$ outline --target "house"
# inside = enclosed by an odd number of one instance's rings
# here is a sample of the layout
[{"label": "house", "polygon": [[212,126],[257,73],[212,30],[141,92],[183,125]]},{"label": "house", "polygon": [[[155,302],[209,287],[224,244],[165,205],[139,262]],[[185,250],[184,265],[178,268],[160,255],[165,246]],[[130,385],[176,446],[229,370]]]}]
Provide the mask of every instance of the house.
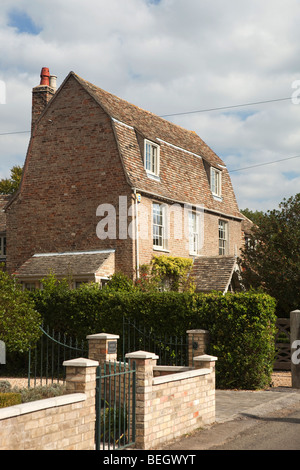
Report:
[{"label": "house", "polygon": [[6,217],[5,208],[11,197],[11,195],[7,194],[0,194],[0,264],[4,265],[5,267],[6,263]]},{"label": "house", "polygon": [[[227,257],[235,259],[242,244],[241,224],[243,217],[239,210],[229,174],[225,164],[195,132],[187,130],[99,88],[71,71],[57,90],[55,79],[46,68],[42,68],[40,85],[32,89],[32,131],[19,190],[6,206],[7,226],[7,270],[29,286],[38,286],[39,280],[51,272],[72,277],[76,283],[92,280],[102,283],[115,272],[122,272],[134,279],[139,277],[139,266],[150,263],[153,255],[165,254],[191,258],[196,261],[199,274],[203,263],[212,282],[221,266],[217,263],[206,264],[207,256],[220,262]],[[229,285],[234,269],[230,269],[225,286]]]}]

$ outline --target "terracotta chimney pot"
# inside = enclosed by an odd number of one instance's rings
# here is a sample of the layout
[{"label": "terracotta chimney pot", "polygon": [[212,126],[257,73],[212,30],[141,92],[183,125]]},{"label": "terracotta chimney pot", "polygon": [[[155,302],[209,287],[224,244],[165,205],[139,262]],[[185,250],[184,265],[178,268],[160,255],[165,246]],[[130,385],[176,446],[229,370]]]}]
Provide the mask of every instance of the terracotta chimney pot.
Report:
[{"label": "terracotta chimney pot", "polygon": [[49,86],[50,76],[49,68],[43,67],[41,71],[41,76],[40,74],[41,79],[40,84],[41,85]]}]

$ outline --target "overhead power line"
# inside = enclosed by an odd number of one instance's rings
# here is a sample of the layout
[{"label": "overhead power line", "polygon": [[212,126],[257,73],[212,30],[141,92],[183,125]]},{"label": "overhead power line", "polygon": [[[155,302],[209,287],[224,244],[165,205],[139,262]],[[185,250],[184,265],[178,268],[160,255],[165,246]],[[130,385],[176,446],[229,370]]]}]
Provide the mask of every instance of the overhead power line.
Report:
[{"label": "overhead power line", "polygon": [[248,103],[220,107],[203,109],[199,110],[184,112],[169,114],[159,116],[161,117],[168,117],[184,115],[194,114],[207,112],[214,111],[230,109],[241,107],[251,106],[256,105],[270,103],[284,101],[291,100],[291,97],[286,98],[281,98],[270,100],[261,101]]},{"label": "overhead power line", "polygon": [[300,155],[296,155],[298,156],[289,157],[281,159],[263,163],[250,166],[238,169],[230,170],[229,171],[230,173],[234,172],[241,171],[257,167],[259,167],[274,164],[280,162],[289,160],[293,159],[300,158]]},{"label": "overhead power line", "polygon": [[18,134],[29,133],[32,131],[14,131],[16,132],[12,132],[0,133],[0,136],[7,135],[13,135]]},{"label": "overhead power line", "polygon": [[[269,100],[260,101],[240,104],[220,107],[210,108],[198,110],[183,112],[170,114],[160,115],[161,118],[176,116],[194,114],[208,112],[221,110],[232,109],[242,107],[252,106],[257,105],[277,102],[291,100],[291,96],[286,98],[281,98]],[[0,136],[9,135],[28,133],[30,133],[30,131],[13,131],[15,132],[10,132],[0,133]]]}]

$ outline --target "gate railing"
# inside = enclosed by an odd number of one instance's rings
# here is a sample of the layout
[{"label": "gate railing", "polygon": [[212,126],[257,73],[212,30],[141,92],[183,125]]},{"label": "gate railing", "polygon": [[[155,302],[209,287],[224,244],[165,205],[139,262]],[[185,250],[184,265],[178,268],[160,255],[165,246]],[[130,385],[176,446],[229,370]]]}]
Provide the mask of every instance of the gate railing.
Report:
[{"label": "gate railing", "polygon": [[136,390],[135,386],[136,382],[136,375],[135,362],[120,362],[113,362],[105,363],[97,368],[96,383],[96,450],[107,450],[122,449],[131,446],[135,443],[135,422]]},{"label": "gate railing", "polygon": [[275,343],[276,353],[276,360],[274,366],[274,370],[291,370],[291,359],[290,336],[290,318],[277,318],[276,325],[278,331],[276,335]]},{"label": "gate railing", "polygon": [[158,365],[177,366],[188,366],[188,340],[187,335],[179,337],[164,334],[160,334],[152,330],[149,331],[145,326],[141,326],[134,320],[127,319],[123,318],[122,350],[121,357],[125,357],[125,353],[141,350],[150,351],[159,356],[157,363]]},{"label": "gate railing", "polygon": [[28,358],[28,387],[36,387],[38,384],[43,385],[47,385],[54,382],[61,383],[65,383],[65,369],[62,365],[64,361],[72,359],[77,357],[86,355],[88,350],[87,344],[84,342],[79,343],[77,340],[60,333],[55,333],[53,329],[51,335],[48,327],[44,328],[40,327],[42,332],[42,336],[34,347],[29,349]]}]

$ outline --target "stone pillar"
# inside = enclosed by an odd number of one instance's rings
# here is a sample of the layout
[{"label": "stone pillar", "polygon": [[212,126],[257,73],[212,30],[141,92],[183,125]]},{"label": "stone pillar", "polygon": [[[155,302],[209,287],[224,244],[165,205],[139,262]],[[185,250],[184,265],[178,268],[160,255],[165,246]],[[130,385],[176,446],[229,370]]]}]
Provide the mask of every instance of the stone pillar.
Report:
[{"label": "stone pillar", "polygon": [[207,368],[213,369],[214,372],[215,368],[215,362],[218,360],[217,357],[208,355],[203,355],[195,357],[194,358],[194,365],[196,369]]},{"label": "stone pillar", "polygon": [[196,329],[187,331],[188,339],[188,363],[189,367],[193,367],[193,358],[206,353],[209,342],[209,333],[207,330],[199,329]]},{"label": "stone pillar", "polygon": [[300,310],[296,310],[291,312],[290,313],[290,335],[291,357],[291,362],[292,384],[292,388],[300,389]]},{"label": "stone pillar", "polygon": [[101,367],[106,362],[115,362],[117,359],[117,341],[119,338],[119,336],[105,333],[101,333],[99,334],[95,334],[87,336],[89,347],[89,354],[88,352],[89,359],[98,361]]},{"label": "stone pillar", "polygon": [[153,367],[155,367],[157,362],[158,356],[153,353],[143,351],[138,351],[126,354],[125,358],[129,360],[135,361],[136,367],[136,444],[136,448],[141,449],[147,449],[151,448],[151,435],[152,431],[151,426],[151,403],[152,391],[153,371]]},{"label": "stone pillar", "polygon": [[87,450],[95,450],[95,430],[96,410],[95,406],[96,394],[96,369],[99,364],[98,362],[83,358],[78,358],[72,360],[64,361],[63,364],[66,368],[66,389],[67,393],[84,393],[86,397],[85,407],[82,411],[82,429],[83,429],[80,443],[76,444],[78,449]]}]

